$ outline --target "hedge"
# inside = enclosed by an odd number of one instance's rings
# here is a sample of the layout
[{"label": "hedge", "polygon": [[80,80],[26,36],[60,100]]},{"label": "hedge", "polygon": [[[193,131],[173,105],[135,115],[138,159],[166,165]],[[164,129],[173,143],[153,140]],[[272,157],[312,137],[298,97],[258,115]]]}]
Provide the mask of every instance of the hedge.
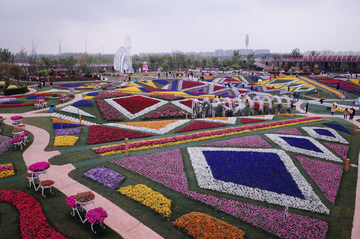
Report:
[{"label": "hedge", "polygon": [[4,91],[4,95],[10,95],[21,94],[29,92],[29,91],[26,85],[23,85],[22,87],[14,89],[5,89]]}]

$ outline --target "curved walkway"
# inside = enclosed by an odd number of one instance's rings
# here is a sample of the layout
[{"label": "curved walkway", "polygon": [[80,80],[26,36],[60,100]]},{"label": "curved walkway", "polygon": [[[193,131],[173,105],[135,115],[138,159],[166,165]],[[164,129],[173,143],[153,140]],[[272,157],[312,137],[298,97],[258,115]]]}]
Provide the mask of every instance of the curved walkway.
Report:
[{"label": "curved walkway", "polygon": [[[94,192],[96,199],[96,204],[101,207],[109,213],[104,223],[109,227],[115,231],[125,239],[140,239],[144,238],[153,239],[158,239],[162,237],[113,203],[99,194],[69,177],[68,175],[71,171],[77,169],[71,164],[61,165],[63,166],[52,165],[48,171],[50,178],[56,182],[55,187],[67,196],[74,195],[79,192],[90,191]],[[50,141],[50,136],[48,132],[41,128],[30,125],[26,125],[26,130],[32,133],[34,137],[33,143],[24,151],[23,156],[24,161],[27,166],[40,161],[46,161],[55,156],[60,154],[59,150],[51,151],[44,151]],[[25,118],[28,117],[47,117],[52,115],[52,113],[42,113],[46,108],[20,114]],[[5,118],[4,123],[8,125],[12,125],[11,117],[15,115],[19,115],[19,113],[12,114],[0,114]],[[81,94],[76,94],[73,100],[56,106],[59,107],[67,105],[81,99]]]}]

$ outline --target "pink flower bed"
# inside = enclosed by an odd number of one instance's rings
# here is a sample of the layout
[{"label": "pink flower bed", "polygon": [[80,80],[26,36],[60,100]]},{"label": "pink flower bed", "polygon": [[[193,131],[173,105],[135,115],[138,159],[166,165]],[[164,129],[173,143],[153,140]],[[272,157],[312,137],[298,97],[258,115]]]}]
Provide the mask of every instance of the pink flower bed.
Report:
[{"label": "pink flower bed", "polygon": [[302,133],[296,128],[290,128],[292,129],[287,129],[276,131],[273,133],[282,134],[297,135],[302,135]]},{"label": "pink flower bed", "polygon": [[[157,139],[144,141],[139,142],[129,143],[129,148],[136,148],[146,146],[175,142],[180,141],[192,141],[196,139],[208,136],[213,136],[222,135],[228,133],[234,133],[243,131],[248,130],[253,130],[270,129],[275,126],[294,123],[296,124],[301,123],[305,123],[312,120],[325,119],[321,117],[308,117],[306,118],[301,118],[281,121],[265,123],[261,124],[245,126],[216,130],[208,132],[192,133],[192,134],[170,137],[161,139]],[[121,144],[117,145],[94,149],[95,153],[102,154],[108,152],[121,150],[125,150],[125,144]]]},{"label": "pink flower bed", "polygon": [[0,165],[0,172],[11,170],[15,170],[13,166],[9,165]]},{"label": "pink flower bed", "polygon": [[65,237],[58,232],[56,232],[54,228],[50,226],[45,216],[42,211],[41,205],[38,201],[28,194],[20,191],[8,190],[0,190],[0,202],[5,203],[10,203],[14,205],[19,211],[20,225],[20,232],[22,238],[58,238],[65,239]]},{"label": "pink flower bed", "polygon": [[121,141],[125,139],[126,138],[130,139],[137,138],[141,138],[153,136],[153,135],[146,133],[141,133],[129,130],[108,127],[104,126],[92,125],[90,127],[88,140],[87,145],[93,144],[109,142],[117,141]]},{"label": "pink flower bed", "polygon": [[185,171],[184,170],[181,153],[179,149],[168,151],[145,155],[137,157],[127,157],[120,159],[111,162],[148,178],[188,197],[201,202],[223,212],[234,216],[244,221],[262,229],[281,238],[326,238],[326,234],[328,229],[328,223],[318,219],[291,213],[288,214],[285,228],[283,222],[284,212],[275,210],[268,208],[240,202],[211,195],[207,194],[202,194],[195,191],[190,191]]},{"label": "pink flower bed", "polygon": [[147,114],[142,117],[143,120],[150,119],[156,119],[175,118],[184,118],[185,116],[185,112],[172,105],[166,105],[164,106],[159,108]]},{"label": "pink flower bed", "polygon": [[302,166],[309,175],[319,187],[323,194],[329,199],[330,203],[335,203],[335,198],[340,184],[342,172],[344,167],[330,163],[306,158],[299,156],[295,156],[299,161]]},{"label": "pink flower bed", "polygon": [[216,123],[208,122],[204,122],[196,121],[192,123],[177,131],[175,132],[178,133],[184,132],[197,130],[202,129],[216,128],[217,127],[228,126],[225,124]]},{"label": "pink flower bed", "polygon": [[241,122],[242,124],[251,123],[264,121],[266,120],[261,119],[257,119],[245,118],[241,118]]},{"label": "pink flower bed", "polygon": [[348,158],[347,157],[347,153],[349,148],[349,146],[336,144],[332,144],[327,142],[324,142],[324,144],[333,150],[344,159]]},{"label": "pink flower bed", "polygon": [[268,148],[272,147],[270,144],[259,135],[256,135],[252,136],[247,136],[233,139],[221,141],[205,144],[203,145],[211,146],[215,146],[234,147],[263,147]]}]

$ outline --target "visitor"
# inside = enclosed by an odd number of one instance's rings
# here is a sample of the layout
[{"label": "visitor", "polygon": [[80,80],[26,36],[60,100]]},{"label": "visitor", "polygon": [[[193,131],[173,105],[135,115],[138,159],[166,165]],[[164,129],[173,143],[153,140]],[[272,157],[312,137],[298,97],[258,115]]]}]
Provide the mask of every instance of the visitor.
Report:
[{"label": "visitor", "polygon": [[349,113],[349,118],[350,120],[353,119],[354,113],[354,109],[352,108],[350,108]]},{"label": "visitor", "polygon": [[43,87],[45,87],[45,79],[42,80]]},{"label": "visitor", "polygon": [[305,113],[309,112],[308,111],[308,104],[309,106],[308,102],[305,107]]},{"label": "visitor", "polygon": [[348,113],[349,113],[347,107],[344,111],[344,119],[347,119]]},{"label": "visitor", "polygon": [[331,115],[333,116],[335,112],[336,107],[335,107],[334,103],[331,108]]},{"label": "visitor", "polygon": [[297,94],[297,101],[299,101],[300,95],[299,91]]},{"label": "visitor", "polygon": [[294,104],[292,100],[291,103],[291,108],[295,110],[296,110],[296,106]]},{"label": "visitor", "polygon": [[325,99],[323,98],[322,97],[319,101],[322,105]]},{"label": "visitor", "polygon": [[39,80],[37,80],[37,84],[38,88],[41,88],[41,84]]},{"label": "visitor", "polygon": [[50,84],[50,88],[53,89],[53,83],[51,79]]},{"label": "visitor", "polygon": [[342,101],[345,101],[345,95],[343,91],[341,98]]},{"label": "visitor", "polygon": [[337,90],[341,89],[340,88],[340,84],[338,82],[337,84]]}]

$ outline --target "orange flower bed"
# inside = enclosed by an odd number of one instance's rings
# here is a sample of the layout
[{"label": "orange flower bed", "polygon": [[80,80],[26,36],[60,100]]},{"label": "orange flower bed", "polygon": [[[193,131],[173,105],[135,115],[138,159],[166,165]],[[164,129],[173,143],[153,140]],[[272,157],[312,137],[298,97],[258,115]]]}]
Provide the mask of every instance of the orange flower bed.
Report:
[{"label": "orange flower bed", "polygon": [[[80,125],[85,125],[86,127],[86,124],[79,123],[63,119],[61,121],[63,123],[77,124]],[[60,123],[60,120],[59,118],[52,118],[54,124],[55,123]]]},{"label": "orange flower bed", "polygon": [[131,126],[144,127],[154,129],[160,129],[168,125],[177,121],[179,120],[165,120],[163,121],[159,121],[141,122],[133,122],[117,123],[119,124],[123,124]]},{"label": "orange flower bed", "polygon": [[218,219],[203,213],[197,212],[191,212],[191,213],[184,215],[173,222],[176,227],[180,229],[180,228],[185,229],[188,233],[190,235],[194,238],[237,238],[243,239],[245,232],[234,226]]}]

